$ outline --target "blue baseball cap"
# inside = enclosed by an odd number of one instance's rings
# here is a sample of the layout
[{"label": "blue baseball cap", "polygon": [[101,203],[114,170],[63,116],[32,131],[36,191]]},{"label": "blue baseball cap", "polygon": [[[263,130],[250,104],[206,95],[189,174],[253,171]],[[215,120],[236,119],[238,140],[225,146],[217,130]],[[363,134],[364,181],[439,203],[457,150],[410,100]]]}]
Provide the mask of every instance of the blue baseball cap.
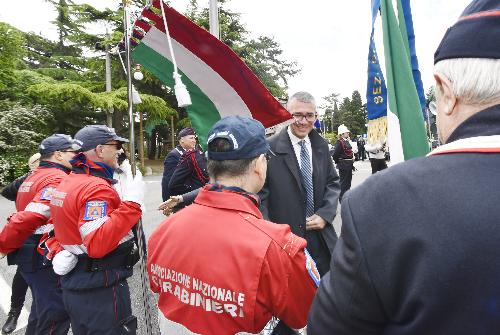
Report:
[{"label": "blue baseball cap", "polygon": [[500,59],[500,2],[497,0],[473,0],[466,8],[455,25],[449,28],[434,55],[434,64],[444,59],[463,58],[481,58]]},{"label": "blue baseball cap", "polygon": [[128,143],[128,140],[117,135],[114,129],[103,125],[87,125],[75,134],[75,140],[80,141],[81,143],[81,151],[84,152],[96,148],[99,144],[104,144],[112,140],[115,140],[122,143]]},{"label": "blue baseball cap", "polygon": [[48,154],[57,151],[61,151],[69,149],[73,151],[76,151],[80,149],[80,146],[77,141],[71,138],[71,136],[63,134],[53,134],[43,140],[39,146],[39,153],[42,155]]},{"label": "blue baseball cap", "polygon": [[231,145],[231,150],[223,152],[218,152],[210,151],[210,146],[208,146],[207,154],[209,159],[220,161],[225,160],[237,160],[254,158],[269,151],[270,148],[265,136],[265,129],[260,122],[251,118],[239,116],[229,116],[221,119],[209,130],[207,144],[209,144],[217,138],[223,138],[228,140]]}]

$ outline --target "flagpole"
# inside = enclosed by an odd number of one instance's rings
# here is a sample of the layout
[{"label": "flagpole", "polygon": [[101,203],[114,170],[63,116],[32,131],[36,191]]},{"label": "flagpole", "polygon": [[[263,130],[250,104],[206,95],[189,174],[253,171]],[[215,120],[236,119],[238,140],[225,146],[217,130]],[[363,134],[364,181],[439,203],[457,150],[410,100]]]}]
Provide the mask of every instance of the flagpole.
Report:
[{"label": "flagpole", "polygon": [[[135,150],[134,125],[133,102],[133,97],[131,73],[130,39],[129,28],[129,18],[127,9],[129,0],[123,0],[123,4],[124,16],[123,20],[125,33],[126,64],[127,85],[128,99],[129,128],[130,162],[133,176],[135,177],[136,173]],[[146,272],[146,260],[144,240],[143,241],[144,233],[142,225],[142,219],[141,217],[133,229],[136,237],[140,259],[139,266],[141,279],[144,310],[146,329],[146,334],[153,335],[152,319],[150,315],[149,292],[149,287]]]},{"label": "flagpole", "polygon": [[217,0],[210,0],[209,7],[209,27],[210,33],[218,39],[220,39],[219,25],[218,10]]}]

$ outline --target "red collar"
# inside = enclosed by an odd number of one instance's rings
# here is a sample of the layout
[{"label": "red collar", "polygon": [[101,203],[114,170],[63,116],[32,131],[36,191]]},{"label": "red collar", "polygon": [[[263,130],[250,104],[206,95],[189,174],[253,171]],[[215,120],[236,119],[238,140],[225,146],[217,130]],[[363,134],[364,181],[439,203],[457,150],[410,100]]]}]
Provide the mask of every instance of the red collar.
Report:
[{"label": "red collar", "polygon": [[207,185],[201,189],[195,200],[195,203],[206,206],[242,212],[248,213],[260,219],[263,218],[262,214],[257,206],[248,198],[236,192],[224,189],[217,191],[210,191],[211,185]]}]

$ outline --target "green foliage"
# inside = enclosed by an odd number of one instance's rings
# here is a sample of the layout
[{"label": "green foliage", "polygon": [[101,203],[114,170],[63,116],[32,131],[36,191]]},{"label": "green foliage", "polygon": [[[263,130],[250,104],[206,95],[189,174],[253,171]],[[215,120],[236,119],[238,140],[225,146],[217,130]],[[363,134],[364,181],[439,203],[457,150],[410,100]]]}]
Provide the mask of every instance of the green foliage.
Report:
[{"label": "green foliage", "polygon": [[[244,25],[240,22],[240,15],[224,8],[225,1],[219,1],[219,20],[221,40],[233,50],[252,70],[275,97],[286,98],[287,80],[299,72],[296,62],[285,61],[282,56],[283,52],[278,43],[271,38],[266,36],[261,36],[256,39],[249,39],[247,30]],[[209,30],[209,16],[208,7],[198,11],[197,1],[192,0],[189,7],[186,15],[194,22],[205,29]]]},{"label": "green foliage", "polygon": [[52,117],[51,113],[39,106],[35,106],[28,108],[15,104],[4,104],[3,107],[8,107],[0,113],[0,185],[4,184],[27,172],[27,159],[38,150],[39,143],[51,133],[50,120]]},{"label": "green foliage", "polygon": [[338,94],[332,94],[324,98],[327,103],[321,107],[325,108],[325,113],[322,119],[326,126],[328,132],[335,132],[340,124],[345,124],[354,136],[366,133],[367,114],[366,109],[366,105],[363,104],[360,93],[356,90],[352,94],[351,99],[347,97],[343,98],[342,102],[338,105]]},{"label": "green foliage", "polygon": [[21,62],[21,59],[24,54],[23,46],[24,44],[24,40],[22,34],[15,28],[5,23],[0,22],[0,99],[5,99],[6,92],[12,84],[14,80],[13,75],[13,71],[18,67]]},{"label": "green foliage", "polygon": [[335,144],[337,140],[337,133],[335,132],[327,132],[323,134],[323,136],[330,144],[335,145]]}]

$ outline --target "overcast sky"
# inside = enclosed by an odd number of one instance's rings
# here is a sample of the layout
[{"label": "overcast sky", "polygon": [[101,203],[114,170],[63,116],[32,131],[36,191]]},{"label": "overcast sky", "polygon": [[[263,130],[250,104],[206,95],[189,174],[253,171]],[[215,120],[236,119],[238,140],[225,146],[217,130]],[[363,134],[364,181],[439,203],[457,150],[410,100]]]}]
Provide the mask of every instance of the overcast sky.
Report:
[{"label": "overcast sky", "polygon": [[[359,90],[363,98],[365,97],[368,46],[371,29],[371,0],[310,0],[306,1],[288,0],[230,0],[228,6],[234,11],[240,13],[242,21],[254,36],[265,35],[273,37],[282,47],[285,59],[296,61],[302,72],[289,81],[289,93],[301,90],[309,91],[319,99],[333,92],[338,93],[343,97],[350,96],[353,90]],[[416,48],[425,91],[433,84],[432,74],[433,54],[447,28],[455,22],[470,0],[412,0],[411,4],[416,38]],[[31,0],[27,2],[2,1],[0,16],[0,21],[7,22],[24,31],[32,31],[52,39],[56,38],[56,30],[49,22],[55,19],[56,13],[51,6],[42,0]],[[76,2],[90,3],[98,8],[115,8],[120,0],[77,0]],[[383,66],[383,46],[381,38],[380,16],[377,20],[376,34],[377,50]],[[171,0],[173,7],[182,12],[186,8],[187,0]],[[198,0],[200,6],[208,6],[208,0]],[[23,11],[18,10],[21,3]]]}]

